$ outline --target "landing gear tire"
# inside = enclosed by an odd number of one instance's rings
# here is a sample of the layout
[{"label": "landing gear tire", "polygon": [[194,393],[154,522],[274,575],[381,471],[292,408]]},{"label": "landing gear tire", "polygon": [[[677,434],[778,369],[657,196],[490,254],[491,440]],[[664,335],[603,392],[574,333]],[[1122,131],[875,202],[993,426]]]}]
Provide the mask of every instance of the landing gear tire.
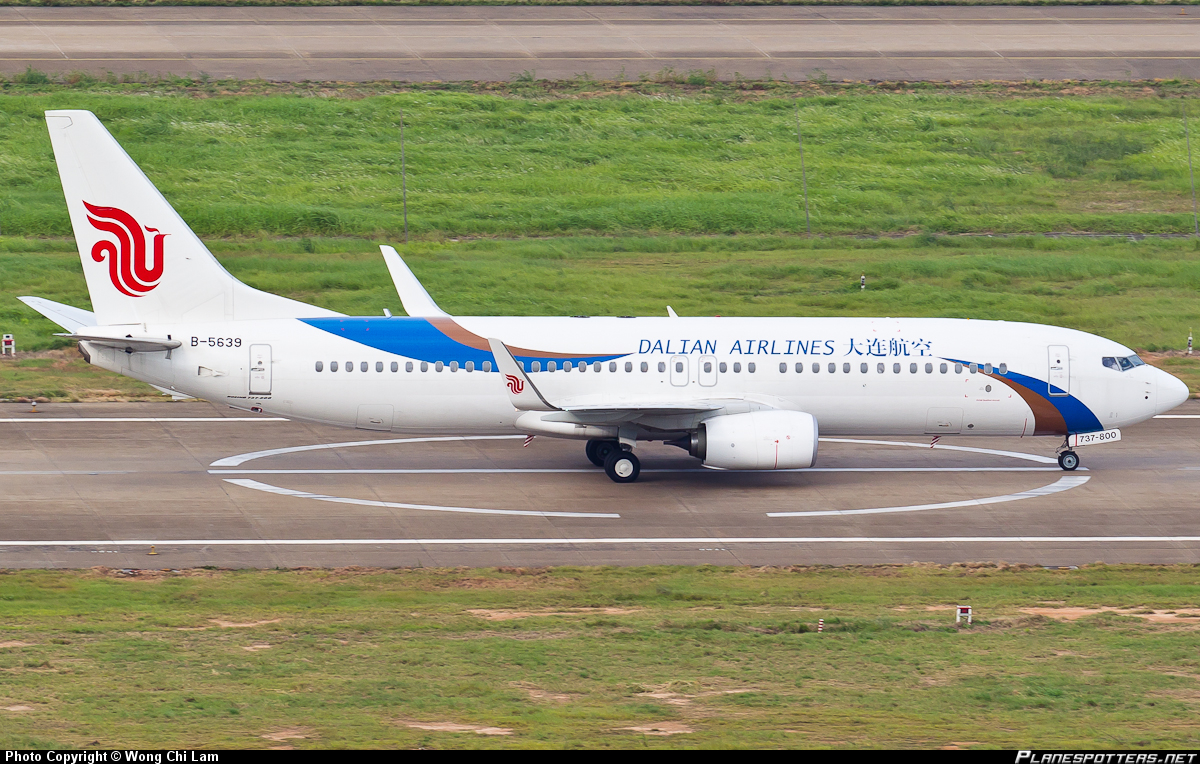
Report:
[{"label": "landing gear tire", "polygon": [[1058,455],[1058,465],[1065,471],[1075,471],[1079,465],[1079,457],[1074,451],[1064,451]]},{"label": "landing gear tire", "polygon": [[585,447],[585,453],[588,459],[597,467],[605,467],[606,459],[612,452],[620,449],[618,441],[600,440],[589,440]]},{"label": "landing gear tire", "polygon": [[631,483],[637,480],[640,473],[640,461],[632,452],[618,448],[607,455],[604,465],[605,471],[610,479],[618,483]]}]

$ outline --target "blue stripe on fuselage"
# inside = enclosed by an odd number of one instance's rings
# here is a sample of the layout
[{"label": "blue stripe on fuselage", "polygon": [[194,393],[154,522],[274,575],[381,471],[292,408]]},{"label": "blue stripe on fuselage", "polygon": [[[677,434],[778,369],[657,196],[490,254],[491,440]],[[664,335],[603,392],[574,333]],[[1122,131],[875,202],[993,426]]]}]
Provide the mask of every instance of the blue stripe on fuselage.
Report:
[{"label": "blue stripe on fuselage", "polygon": [[[496,362],[490,350],[477,349],[451,339],[424,318],[402,317],[331,317],[331,318],[299,319],[312,327],[387,353],[428,362],[474,361],[477,366],[484,361]],[[516,356],[518,361],[586,362],[609,361],[622,355],[582,355],[575,357],[563,358],[555,356],[526,355]]]},{"label": "blue stripe on fuselage", "polygon": [[[1083,433],[1104,430],[1103,426],[1094,413],[1084,404],[1073,396],[1058,388],[1051,385],[1046,381],[1008,370],[1004,375],[995,370],[995,375],[1003,379],[1019,384],[1048,401],[1060,412],[1069,433]],[[968,367],[971,362],[957,359],[945,359]],[[977,363],[978,369],[983,370],[984,363]],[[1057,394],[1052,396],[1047,393],[1052,392]]]}]

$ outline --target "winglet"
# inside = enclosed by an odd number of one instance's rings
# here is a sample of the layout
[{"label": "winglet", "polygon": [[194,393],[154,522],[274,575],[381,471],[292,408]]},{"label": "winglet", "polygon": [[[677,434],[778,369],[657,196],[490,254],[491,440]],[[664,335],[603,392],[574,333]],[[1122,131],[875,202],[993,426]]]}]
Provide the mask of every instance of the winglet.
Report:
[{"label": "winglet", "polygon": [[380,248],[404,309],[410,317],[440,317],[450,315],[438,307],[394,248],[383,244]]},{"label": "winglet", "polygon": [[521,365],[517,362],[503,342],[489,337],[488,342],[497,363],[498,370],[504,377],[510,401],[515,408],[522,411],[554,411],[561,410],[546,401],[526,374]]}]

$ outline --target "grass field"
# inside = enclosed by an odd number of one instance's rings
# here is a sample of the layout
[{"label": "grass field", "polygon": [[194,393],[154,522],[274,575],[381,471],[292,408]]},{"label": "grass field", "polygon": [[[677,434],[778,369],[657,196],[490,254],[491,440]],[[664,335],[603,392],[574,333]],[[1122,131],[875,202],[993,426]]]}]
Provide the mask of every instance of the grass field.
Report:
[{"label": "grass field", "polygon": [[[1200,697],[1200,663],[1194,647],[1200,607],[1197,567],[1089,567],[1076,571],[984,566],[916,566],[838,569],[700,568],[144,572],[124,577],[112,570],[0,573],[0,672],[0,744],[6,748],[331,747],[889,747],[1194,748],[1200,743],[1195,717]],[[953,605],[972,604],[975,625],[955,628]]]},{"label": "grass field", "polygon": [[1125,5],[1129,4],[1152,5],[1196,5],[1200,0],[740,0],[736,3],[728,3],[723,0],[0,0],[0,6],[36,7],[49,6],[102,7],[221,6],[343,6],[366,5],[410,6],[478,5],[499,6],[577,6],[600,5],[665,5],[726,6],[731,4],[751,6],[806,5],[846,5],[936,6],[975,5]]},{"label": "grass field", "polygon": [[[1200,329],[1200,243],[1186,239],[1072,239],[915,236],[901,239],[810,239],[778,236],[717,236],[709,237],[581,237],[511,240],[423,241],[399,248],[432,295],[448,311],[461,315],[663,315],[669,303],[682,315],[942,316],[1050,323],[1097,333],[1139,349],[1158,352],[1183,350],[1189,328]],[[262,239],[212,241],[214,252],[235,276],[258,288],[350,314],[379,315],[384,308],[402,312],[376,244],[365,239]],[[0,327],[17,335],[20,350],[50,350],[71,344],[52,335],[61,330],[17,301],[16,295],[32,294],[83,307],[89,306],[78,257],[69,241],[0,238]],[[54,400],[160,398],[151,388],[70,360],[60,353],[0,362],[0,398],[43,396]],[[1147,356],[1200,391],[1200,358]],[[868,289],[860,292],[858,279],[868,276]]]},{"label": "grass field", "polygon": [[70,230],[41,112],[52,107],[93,109],[201,236],[396,235],[402,231],[399,115],[406,112],[409,220],[417,238],[487,235],[794,233],[805,229],[800,160],[796,139],[797,106],[803,127],[813,229],[817,233],[1107,231],[1188,233],[1192,220],[1181,104],[1170,85],[1124,90],[1122,95],[1031,97],[928,91],[774,97],[747,87],[709,86],[699,72],[693,91],[658,86],[646,92],[612,93],[609,85],[576,82],[573,91],[550,95],[535,81],[507,84],[503,94],[431,90],[359,97],[237,96],[167,84],[132,95],[108,93],[101,84],[82,88],[8,83],[0,93],[0,231],[6,235],[63,236]]}]

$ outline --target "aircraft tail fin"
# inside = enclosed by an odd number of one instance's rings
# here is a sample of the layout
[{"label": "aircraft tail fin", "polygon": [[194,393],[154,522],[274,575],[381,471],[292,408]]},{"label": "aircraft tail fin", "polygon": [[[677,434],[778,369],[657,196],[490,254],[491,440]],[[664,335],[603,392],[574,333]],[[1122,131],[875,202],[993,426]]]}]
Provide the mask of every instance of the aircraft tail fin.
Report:
[{"label": "aircraft tail fin", "polygon": [[247,287],[227,272],[93,114],[83,110],[55,110],[45,114],[53,148],[92,303],[97,325],[228,321],[243,319],[336,316],[340,314]]}]

